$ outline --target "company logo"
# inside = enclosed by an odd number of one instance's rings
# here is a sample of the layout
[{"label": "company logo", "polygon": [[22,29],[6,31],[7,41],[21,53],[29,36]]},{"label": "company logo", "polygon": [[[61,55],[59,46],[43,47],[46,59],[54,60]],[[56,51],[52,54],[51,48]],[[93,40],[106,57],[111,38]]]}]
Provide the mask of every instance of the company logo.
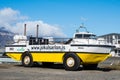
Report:
[{"label": "company logo", "polygon": [[9,48],[9,50],[13,51],[15,49],[13,48]]},{"label": "company logo", "polygon": [[26,50],[22,47],[20,48],[18,48],[17,51],[24,51]]}]

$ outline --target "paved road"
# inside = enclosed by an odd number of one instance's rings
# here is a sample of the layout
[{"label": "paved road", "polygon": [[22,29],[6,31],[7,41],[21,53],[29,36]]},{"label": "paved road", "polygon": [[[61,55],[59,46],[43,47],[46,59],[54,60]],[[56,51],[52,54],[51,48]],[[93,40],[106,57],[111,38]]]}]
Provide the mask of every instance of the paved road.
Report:
[{"label": "paved road", "polygon": [[56,65],[49,67],[43,67],[42,65],[30,68],[27,68],[17,64],[0,64],[0,80],[120,80],[120,72],[119,70],[115,70],[108,68],[110,69],[106,68],[99,68],[95,70],[84,70],[81,68],[77,71],[65,71],[63,67],[61,66],[63,65]]}]

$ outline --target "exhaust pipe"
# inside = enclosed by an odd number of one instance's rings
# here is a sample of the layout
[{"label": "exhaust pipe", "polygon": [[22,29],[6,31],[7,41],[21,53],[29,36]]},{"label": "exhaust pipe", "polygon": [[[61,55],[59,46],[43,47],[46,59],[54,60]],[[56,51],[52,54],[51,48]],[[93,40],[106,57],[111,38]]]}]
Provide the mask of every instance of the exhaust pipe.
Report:
[{"label": "exhaust pipe", "polygon": [[26,36],[26,24],[24,24],[24,36]]},{"label": "exhaust pipe", "polygon": [[38,23],[37,25],[36,36],[36,38],[38,38],[38,34],[40,33],[38,33],[39,27]]},{"label": "exhaust pipe", "polygon": [[38,42],[38,36],[39,32],[38,34],[39,26],[37,23],[36,35],[36,42]]}]

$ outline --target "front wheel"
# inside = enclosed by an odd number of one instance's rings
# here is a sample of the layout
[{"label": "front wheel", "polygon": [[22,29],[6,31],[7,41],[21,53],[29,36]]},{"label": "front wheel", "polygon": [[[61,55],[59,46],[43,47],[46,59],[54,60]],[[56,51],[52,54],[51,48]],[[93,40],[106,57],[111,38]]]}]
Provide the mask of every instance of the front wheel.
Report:
[{"label": "front wheel", "polygon": [[22,59],[22,65],[25,67],[32,67],[34,63],[33,62],[32,55],[27,53],[25,54],[23,54]]},{"label": "front wheel", "polygon": [[80,67],[80,60],[78,56],[74,53],[67,53],[64,58],[63,63],[65,70],[75,71],[76,70]]}]

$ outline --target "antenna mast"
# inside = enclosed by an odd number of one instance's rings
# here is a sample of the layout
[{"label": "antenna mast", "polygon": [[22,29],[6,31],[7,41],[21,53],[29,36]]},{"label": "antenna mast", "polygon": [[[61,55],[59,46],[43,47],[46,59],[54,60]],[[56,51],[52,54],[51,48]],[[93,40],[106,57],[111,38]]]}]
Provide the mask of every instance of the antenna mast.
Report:
[{"label": "antenna mast", "polygon": [[88,32],[87,28],[83,25],[85,24],[83,22],[78,29],[77,28],[76,32],[79,32],[80,28],[84,28],[86,32]]}]

